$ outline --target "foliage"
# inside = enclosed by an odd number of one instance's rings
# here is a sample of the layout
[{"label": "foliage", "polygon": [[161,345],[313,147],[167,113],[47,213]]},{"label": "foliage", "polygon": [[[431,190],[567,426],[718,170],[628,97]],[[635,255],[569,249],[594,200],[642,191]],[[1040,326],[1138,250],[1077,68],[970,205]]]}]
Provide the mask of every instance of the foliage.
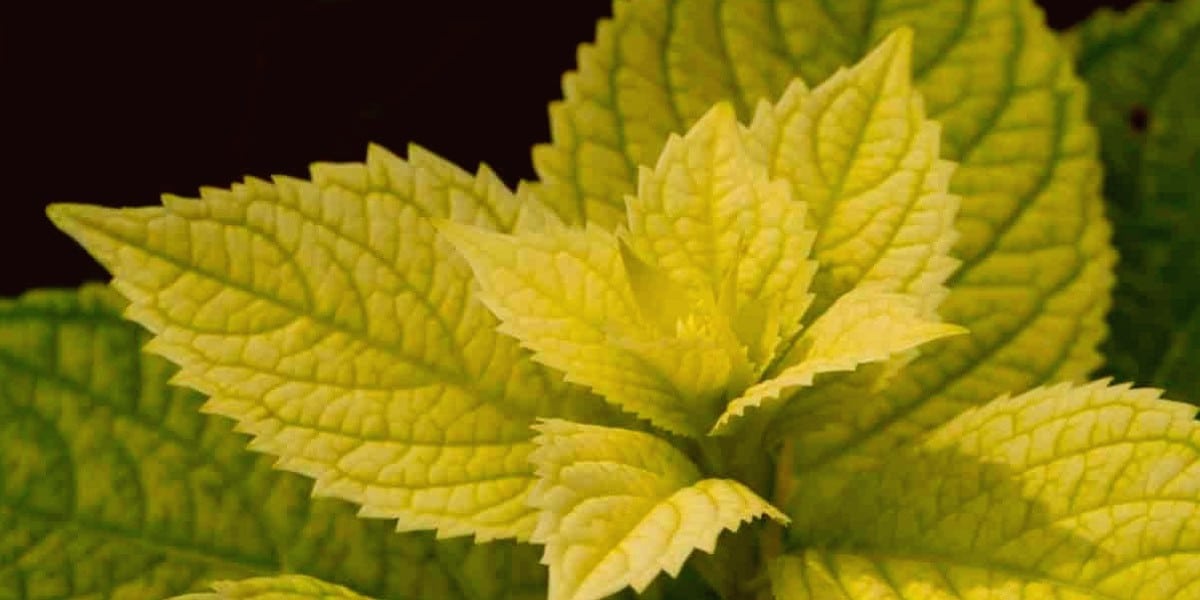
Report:
[{"label": "foliage", "polygon": [[[1060,45],[1029,1],[618,0],[551,109],[553,141],[534,150],[539,179],[510,191],[486,166],[471,175],[415,146],[402,158],[372,146],[364,163],[314,165],[311,179],[254,180],[141,209],[57,204],[49,216],[112,272],[120,300],[102,288],[32,293],[0,304],[0,458],[0,590],[15,598],[384,598],[593,600],[618,594],[665,598],[1182,598],[1200,596],[1200,432],[1193,407],[1159,398],[1160,391],[1085,379],[1099,365],[1115,259],[1100,194],[1100,149],[1073,60],[1092,84],[1123,259],[1109,370],[1188,393],[1195,302],[1147,281],[1149,271],[1185,279],[1192,241],[1163,235],[1165,224],[1189,217],[1196,128],[1186,93],[1199,1],[1144,7],[1125,17],[1102,14]],[[1147,107],[1147,131],[1129,131],[1130,104]],[[1143,329],[1173,340],[1164,354],[1149,348]]]},{"label": "foliage", "polygon": [[1080,74],[1091,85],[1091,114],[1102,135],[1109,215],[1115,226],[1114,242],[1121,252],[1115,308],[1109,319],[1112,334],[1104,349],[1108,359],[1107,372],[1119,378],[1168,389],[1178,399],[1200,404],[1200,291],[1191,283],[1200,268],[1200,133],[1200,115],[1196,103],[1196,82],[1200,80],[1200,2],[1190,0],[1168,3],[1145,2],[1123,16],[1104,10],[1069,35]]}]

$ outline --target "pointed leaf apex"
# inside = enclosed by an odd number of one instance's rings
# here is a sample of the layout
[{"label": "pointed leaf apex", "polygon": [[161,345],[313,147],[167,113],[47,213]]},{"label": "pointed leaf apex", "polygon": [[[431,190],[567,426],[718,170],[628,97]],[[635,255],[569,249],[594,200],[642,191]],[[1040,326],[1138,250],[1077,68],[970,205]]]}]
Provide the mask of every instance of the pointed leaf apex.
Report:
[{"label": "pointed leaf apex", "polygon": [[866,60],[870,60],[876,56],[886,57],[895,60],[903,65],[906,71],[912,55],[914,32],[912,28],[906,25],[893,30],[876,48]]},{"label": "pointed leaf apex", "polygon": [[704,118],[716,119],[720,121],[737,122],[736,110],[733,105],[729,100],[721,100],[712,106]]},{"label": "pointed leaf apex", "polygon": [[78,222],[77,217],[84,213],[95,210],[96,207],[84,204],[66,203],[55,203],[46,207],[46,215],[54,224],[57,227],[65,232],[70,233],[69,229],[78,227]]},{"label": "pointed leaf apex", "polygon": [[396,154],[382,145],[374,142],[369,142],[367,146],[366,161],[367,164],[374,164],[378,162],[387,161],[398,160],[399,158]]},{"label": "pointed leaf apex", "polygon": [[729,100],[722,100],[713,105],[689,130],[684,137],[689,139],[699,135],[704,135],[702,132],[711,130],[724,131],[729,134],[738,132],[740,126],[735,108]]},{"label": "pointed leaf apex", "polygon": [[393,164],[402,163],[407,164],[402,158],[382,145],[371,142],[367,144],[367,154],[365,163],[368,168],[380,166],[383,164]]},{"label": "pointed leaf apex", "polygon": [[[872,77],[879,77],[879,84],[894,90],[906,90],[912,83],[912,70],[913,30],[905,25],[893,31],[882,41],[856,66],[849,70],[853,73],[873,73]],[[891,93],[904,93],[899,91],[894,91]]]},{"label": "pointed leaf apex", "polygon": [[122,210],[103,206],[68,203],[58,203],[47,206],[46,215],[58,229],[72,238],[90,254],[100,260],[107,256],[112,249],[103,231],[107,226],[98,224],[103,223]]}]

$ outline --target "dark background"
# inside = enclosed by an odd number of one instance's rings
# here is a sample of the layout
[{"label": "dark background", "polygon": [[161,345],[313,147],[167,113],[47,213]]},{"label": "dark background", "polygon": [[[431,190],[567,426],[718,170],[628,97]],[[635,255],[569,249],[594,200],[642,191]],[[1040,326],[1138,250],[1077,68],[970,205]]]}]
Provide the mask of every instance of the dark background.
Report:
[{"label": "dark background", "polygon": [[[0,9],[0,234],[0,295],[14,295],[33,287],[74,285],[108,277],[77,245],[52,228],[42,212],[48,203],[66,201],[128,206],[156,204],[162,192],[192,196],[200,185],[225,186],[247,175],[305,175],[309,162],[362,160],[368,140],[401,152],[413,141],[472,171],[486,161],[509,183],[533,177],[529,148],[549,139],[547,104],[559,98],[561,73],[574,68],[576,45],[593,39],[596,19],[610,15],[610,0],[467,2],[459,0],[280,0],[231,4],[168,2],[134,8],[106,2],[66,4],[45,1],[20,3],[21,9]],[[1042,0],[1050,25],[1061,28],[1079,21],[1098,6],[1128,7],[1131,1]]]}]

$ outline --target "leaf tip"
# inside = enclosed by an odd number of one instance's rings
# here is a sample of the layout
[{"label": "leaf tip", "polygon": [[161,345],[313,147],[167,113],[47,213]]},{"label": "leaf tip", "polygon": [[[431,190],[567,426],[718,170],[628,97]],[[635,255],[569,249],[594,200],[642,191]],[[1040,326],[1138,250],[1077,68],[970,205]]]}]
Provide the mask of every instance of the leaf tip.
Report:
[{"label": "leaf tip", "polygon": [[713,135],[708,131],[717,132],[722,135],[733,135],[737,133],[740,127],[736,110],[732,102],[728,100],[720,100],[708,109],[685,134],[684,139],[693,139],[698,136]]},{"label": "leaf tip", "polygon": [[95,258],[106,265],[114,250],[110,240],[105,239],[104,231],[111,225],[110,221],[121,210],[98,205],[67,203],[57,203],[46,207],[46,215],[57,228],[71,238]]},{"label": "leaf tip", "polygon": [[92,205],[69,203],[55,203],[46,207],[45,212],[47,216],[56,227],[74,237],[73,231],[79,228],[81,225],[79,217],[96,208]]},{"label": "leaf tip", "polygon": [[[894,29],[852,71],[866,67],[872,71],[876,68],[880,68],[879,73],[889,80],[896,83],[900,81],[911,83],[912,74],[911,63],[913,50],[914,30],[909,26],[905,25]],[[868,65],[877,65],[872,68]]]},{"label": "leaf tip", "polygon": [[940,323],[938,325],[940,332],[939,338],[954,337],[962,335],[967,335],[971,333],[970,329],[961,325],[949,323]]},{"label": "leaf tip", "polygon": [[906,59],[911,56],[913,47],[913,42],[915,34],[911,26],[907,25],[902,25],[892,30],[876,47],[876,49],[871,53],[899,59]]},{"label": "leaf tip", "polygon": [[902,25],[893,30],[880,45],[884,46],[891,45],[895,47],[891,51],[901,54],[911,54],[913,40],[915,34],[913,28],[909,25]]}]

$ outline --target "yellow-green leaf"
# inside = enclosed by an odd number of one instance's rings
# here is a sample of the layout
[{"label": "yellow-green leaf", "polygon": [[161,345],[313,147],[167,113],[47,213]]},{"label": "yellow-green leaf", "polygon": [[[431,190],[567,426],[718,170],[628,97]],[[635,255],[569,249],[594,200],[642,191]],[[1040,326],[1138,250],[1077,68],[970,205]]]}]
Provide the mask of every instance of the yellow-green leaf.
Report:
[{"label": "yellow-green leaf", "polygon": [[786,182],[769,180],[765,166],[751,157],[731,106],[720,102],[695,124],[684,136],[668,140],[653,169],[641,170],[637,194],[626,197],[630,243],[683,287],[718,299],[727,278],[732,277],[735,293],[727,295],[729,319],[738,320],[737,309],[775,311],[782,330],[774,333],[790,339],[811,299],[807,289],[816,265],[807,259],[814,235],[805,226],[805,204],[793,201]]},{"label": "yellow-green leaf", "polygon": [[621,259],[639,313],[648,324],[657,328],[662,335],[671,335],[678,330],[680,322],[686,319],[697,304],[702,304],[705,299],[695,291],[674,280],[662,269],[642,259],[623,237],[619,237],[618,242],[620,247]]},{"label": "yellow-green leaf", "polygon": [[797,503],[791,539],[796,552],[771,567],[778,599],[829,599],[1103,598],[1176,599],[1200,596],[1200,430],[1194,406],[1161,400],[1157,390],[1112,386],[1103,381],[1080,386],[1060,385],[1000,399],[961,414],[879,468],[865,470],[847,482],[837,501],[826,501],[817,490],[799,489],[808,502]]},{"label": "yellow-green leaf", "polygon": [[[864,286],[843,295],[801,335],[793,350],[795,363],[783,369],[778,375],[752,386],[730,403],[711,432],[720,435],[748,409],[779,398],[790,389],[811,386],[816,376],[825,373],[852,371],[860,365],[888,360],[936,339],[967,333],[962,327],[923,319],[921,301],[909,295],[886,292]],[[843,398],[840,410],[853,412],[857,397]],[[779,418],[787,420],[786,413]]]},{"label": "yellow-green leaf", "polygon": [[302,572],[377,597],[398,600],[533,600],[545,597],[546,577],[535,547],[507,542],[473,545],[467,540],[436,541],[430,533],[395,534],[392,522],[358,519],[353,506],[337,500],[310,498],[310,480],[271,468],[274,458],[245,451],[246,436],[234,433],[231,420],[199,413],[203,398],[195,392],[167,384],[175,369],[167,361],[140,351],[149,337],[139,326],[120,317],[123,302],[109,289],[90,285],[79,290],[36,291],[0,304],[0,597],[16,600],[83,598],[99,600],[152,600],[207,588],[210,581]]},{"label": "yellow-green leaf", "polygon": [[744,485],[730,479],[705,479],[688,457],[662,439],[640,432],[553,420],[539,423],[538,450],[532,455],[540,480],[530,500],[543,511],[534,539],[546,545],[543,561],[550,569],[549,600],[598,600],[629,586],[641,593],[661,571],[677,576],[687,558],[696,548],[712,554],[721,531],[737,529],[741,523],[765,515],[786,524],[786,517]]},{"label": "yellow-green leaf", "polygon": [[436,529],[441,537],[474,533],[479,541],[500,537],[526,538],[537,516],[524,502],[534,474],[528,462],[534,417],[596,415],[604,406],[581,389],[570,387],[531,361],[515,342],[494,332],[495,318],[475,299],[470,268],[436,235],[431,218],[447,218],[508,231],[519,211],[515,199],[486,167],[475,178],[414,147],[407,162],[375,147],[365,163],[316,165],[312,182],[280,177],[269,183],[252,178],[228,191],[204,188],[200,200],[166,197],[159,208],[113,209],[81,205],[56,205],[49,211],[56,224],[77,239],[115,275],[114,286],[133,302],[125,314],[157,334],[148,347],[183,367],[175,380],[211,396],[204,410],[239,420],[238,430],[254,435],[251,448],[279,456],[277,466],[316,478],[315,493],[361,503],[363,516],[398,519],[398,530]]},{"label": "yellow-green leaf", "polygon": [[922,313],[930,317],[945,294],[942,284],[957,263],[946,255],[956,236],[953,223],[959,200],[946,192],[954,164],[939,159],[941,127],[925,119],[924,103],[911,84],[912,30],[905,28],[892,34],[858,64],[838,72],[801,97],[784,96],[775,107],[760,106],[750,130],[770,175],[790,181],[795,198],[805,203],[816,224],[817,235],[813,251],[820,267],[812,286],[815,299],[810,319],[818,316],[840,296],[861,284],[911,294],[922,301]]},{"label": "yellow-green leaf", "polygon": [[[716,102],[731,101],[743,122],[750,120],[759,101],[780,102],[774,111],[793,114],[814,93],[792,83],[797,76],[814,85],[857,61],[899,26],[912,27],[912,78],[920,98],[885,103],[878,108],[898,116],[880,129],[899,133],[897,141],[871,147],[882,156],[899,157],[897,148],[918,141],[906,155],[917,200],[906,198],[913,210],[871,216],[884,222],[881,231],[910,232],[918,242],[909,253],[948,243],[947,211],[930,205],[942,191],[923,192],[926,181],[934,188],[950,173],[930,150],[957,164],[948,191],[962,199],[955,225],[961,235],[950,252],[962,265],[943,283],[950,290],[937,309],[943,321],[967,327],[972,334],[931,344],[879,394],[857,399],[862,409],[831,411],[827,428],[810,436],[795,466],[816,490],[825,476],[836,481],[855,466],[881,459],[897,447],[988,398],[1052,381],[1082,379],[1101,362],[1096,347],[1103,334],[1114,257],[1099,195],[1100,176],[1095,135],[1086,118],[1085,93],[1069,59],[1030,0],[850,0],[834,2],[811,0],[641,0],[615,2],[613,18],[598,26],[595,43],[580,47],[577,71],[563,79],[564,100],[551,106],[552,143],[535,150],[539,197],[567,220],[614,226],[622,220],[621,200],[635,189],[638,166],[653,164],[671,133],[683,133]],[[948,266],[933,253],[909,263],[902,285],[936,291]],[[841,249],[849,259],[855,248],[880,248],[878,238],[867,236]],[[818,241],[817,257],[838,255],[831,245],[850,232]],[[904,90],[898,66],[880,89]],[[823,286],[861,277],[857,268],[824,280]],[[810,228],[824,228],[827,214],[810,207]],[[941,123],[941,147],[936,146],[926,119]],[[826,165],[865,165],[852,172],[870,174],[869,162],[842,161]],[[874,96],[850,94],[844,102],[868,101]],[[903,242],[895,243],[892,256],[904,256]]]},{"label": "yellow-green leaf", "polygon": [[565,373],[567,381],[588,386],[613,403],[671,432],[700,437],[717,414],[716,404],[734,369],[735,349],[720,334],[720,324],[699,318],[681,322],[679,335],[659,329],[638,304],[616,236],[596,227],[574,229],[552,224],[542,230],[509,235],[447,222],[440,230],[470,263],[479,281],[482,299],[501,321],[500,331],[516,338],[533,351],[536,360]]},{"label": "yellow-green leaf", "polygon": [[344,587],[303,576],[287,575],[283,576],[255,578],[237,581],[221,581],[213,584],[214,593],[202,593],[179,596],[173,600],[301,600],[305,599],[322,600],[370,600]]}]

